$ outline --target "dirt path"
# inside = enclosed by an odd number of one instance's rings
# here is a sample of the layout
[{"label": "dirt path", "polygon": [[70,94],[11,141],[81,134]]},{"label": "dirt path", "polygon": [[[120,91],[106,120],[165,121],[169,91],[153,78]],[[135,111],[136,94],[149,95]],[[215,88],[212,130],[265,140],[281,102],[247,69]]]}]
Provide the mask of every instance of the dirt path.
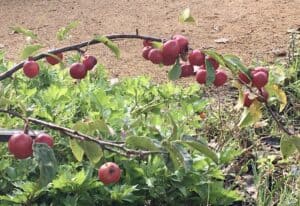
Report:
[{"label": "dirt path", "polygon": [[[9,26],[20,25],[31,29],[38,34],[40,38],[45,44],[45,51],[50,45],[58,47],[90,39],[95,34],[128,33],[134,33],[137,27],[141,33],[161,37],[168,37],[174,34],[179,33],[186,35],[194,47],[213,47],[222,52],[234,53],[240,56],[248,63],[253,59],[263,59],[268,61],[273,59],[272,49],[285,49],[288,41],[287,29],[300,24],[300,0],[218,0],[189,0],[185,1],[173,0],[153,0],[147,1],[135,0],[55,0],[30,0],[26,1],[12,0],[8,1],[0,0],[0,46],[6,51],[8,59],[19,60],[20,51],[25,41],[23,37],[12,33]],[[141,42],[128,40],[120,42],[122,60],[115,60],[112,54],[106,49],[101,46],[93,47],[90,52],[96,55],[110,70],[111,76],[128,76],[149,75],[160,82],[166,78],[165,72],[168,68],[161,68],[143,60],[141,56]],[[55,34],[58,28],[66,25],[73,20],[80,20],[80,26],[72,32],[73,38],[58,44],[55,38]],[[178,21],[178,15],[185,7],[190,7],[193,15],[197,22],[196,24],[181,25]],[[218,44],[213,41],[222,37],[230,39],[226,44]]]}]

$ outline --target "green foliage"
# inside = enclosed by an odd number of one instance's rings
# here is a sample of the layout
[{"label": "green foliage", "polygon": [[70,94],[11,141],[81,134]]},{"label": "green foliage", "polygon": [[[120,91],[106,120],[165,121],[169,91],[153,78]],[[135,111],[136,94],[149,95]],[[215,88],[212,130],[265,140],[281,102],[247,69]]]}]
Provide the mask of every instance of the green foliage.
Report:
[{"label": "green foliage", "polygon": [[95,37],[95,39],[96,40],[102,43],[108,47],[115,55],[118,58],[120,58],[120,51],[117,45],[109,39],[107,37],[103,36],[99,36]]},{"label": "green foliage", "polygon": [[24,59],[25,59],[35,54],[42,48],[43,48],[43,46],[38,44],[34,44],[36,45],[29,45],[24,48],[21,54],[21,58]]},{"label": "green foliage", "polygon": [[72,22],[71,22],[65,27],[60,28],[57,32],[56,35],[57,39],[60,41],[64,40],[65,39],[69,38],[69,33],[79,25],[79,22],[78,21],[74,21]]},{"label": "green foliage", "polygon": [[181,70],[180,66],[179,59],[177,59],[176,62],[168,73],[168,78],[171,80],[175,80],[179,79],[179,78],[181,74]]},{"label": "green foliage", "polygon": [[195,21],[191,14],[190,8],[185,8],[187,9],[184,9],[181,13],[179,17],[179,22],[183,23],[187,23],[185,22],[190,23],[195,22]]},{"label": "green foliage", "polygon": [[33,32],[32,31],[27,29],[20,26],[18,26],[10,28],[16,33],[18,33],[31,38],[34,39],[38,38],[37,37],[37,35]]}]

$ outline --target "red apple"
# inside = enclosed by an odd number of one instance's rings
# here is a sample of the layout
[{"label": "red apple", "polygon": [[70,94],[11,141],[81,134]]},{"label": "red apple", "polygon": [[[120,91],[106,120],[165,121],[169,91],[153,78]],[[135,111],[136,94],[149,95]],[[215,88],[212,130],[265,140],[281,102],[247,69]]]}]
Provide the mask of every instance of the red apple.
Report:
[{"label": "red apple", "polygon": [[9,139],[8,144],[8,148],[9,152],[15,156],[15,158],[20,159],[24,159],[29,157],[32,156],[33,152],[32,147],[33,142],[32,138],[28,135],[24,133],[19,133],[12,135]]},{"label": "red apple", "polygon": [[262,72],[266,73],[267,77],[269,76],[269,71],[264,67],[257,67],[251,71],[252,76],[253,74],[258,72]]},{"label": "red apple", "polygon": [[259,94],[263,97],[258,96],[258,101],[263,102],[267,102],[269,97],[269,93],[265,90],[266,89],[262,87],[262,88],[259,89]]},{"label": "red apple", "polygon": [[195,65],[200,66],[205,64],[205,54],[203,53],[199,50],[193,50],[190,54],[189,52],[188,59],[191,65]]},{"label": "red apple", "polygon": [[39,73],[39,67],[38,63],[37,63],[33,60],[29,60],[25,62],[23,66],[23,71],[26,76],[30,78],[36,77]]},{"label": "red apple", "polygon": [[163,44],[162,51],[163,58],[177,58],[179,54],[180,50],[180,49],[179,45],[178,45],[176,40],[169,40]]},{"label": "red apple", "polygon": [[97,59],[93,56],[89,55],[85,55],[83,59],[82,65],[83,64],[87,70],[92,70],[93,68],[97,63]]},{"label": "red apple", "polygon": [[103,182],[106,185],[113,183],[117,183],[119,180],[121,175],[121,171],[119,167],[116,163],[111,162],[107,162],[100,167],[98,171],[98,176],[99,180]]},{"label": "red apple", "polygon": [[46,56],[46,59],[49,64],[54,65],[55,65],[62,61],[63,57],[63,53],[59,53],[55,54],[52,54],[53,56],[50,55]]},{"label": "red apple", "polygon": [[206,70],[202,69],[199,69],[197,73],[196,74],[196,81],[200,84],[205,84],[206,82],[206,72],[207,74]]},{"label": "red apple", "polygon": [[188,40],[185,36],[181,35],[175,35],[174,34],[173,39],[176,40],[178,45],[180,49],[180,53],[183,53],[188,50]]},{"label": "red apple", "polygon": [[163,58],[161,50],[157,49],[151,49],[149,52],[148,57],[151,62],[155,64],[158,64],[162,63]]},{"label": "red apple", "polygon": [[207,57],[207,59],[206,60],[210,62],[216,71],[219,67],[219,64],[215,59],[211,57]]},{"label": "red apple", "polygon": [[163,65],[168,66],[175,64],[177,57],[166,56],[168,57],[163,56],[162,63]]},{"label": "red apple", "polygon": [[152,42],[149,40],[144,40],[143,43],[144,48],[145,47],[150,46],[152,47]]},{"label": "red apple", "polygon": [[188,64],[182,64],[181,67],[181,76],[179,77],[188,77],[194,75],[194,70],[192,65]]},{"label": "red apple", "polygon": [[37,143],[44,143],[48,145],[49,147],[53,147],[54,142],[52,137],[50,135],[43,133],[39,134],[35,139],[34,142]]},{"label": "red apple", "polygon": [[145,58],[143,59],[149,60],[148,56],[150,51],[152,48],[151,46],[147,46],[145,47],[144,47],[142,51],[142,56]]},{"label": "red apple", "polygon": [[250,99],[249,96],[250,93],[249,92],[245,92],[244,95],[244,99],[243,106],[246,107],[250,107],[254,100],[255,99]]},{"label": "red apple", "polygon": [[252,82],[253,86],[258,87],[256,88],[261,88],[265,86],[268,82],[268,75],[266,73],[262,71],[257,71],[259,72],[254,72],[250,73],[252,74]]},{"label": "red apple", "polygon": [[70,68],[70,71],[69,71],[72,78],[77,79],[82,79],[86,76],[87,72],[87,71],[84,65],[80,63],[73,63]]},{"label": "red apple", "polygon": [[249,84],[251,81],[247,75],[241,72],[239,72],[238,77],[239,82],[243,84]]},{"label": "red apple", "polygon": [[221,86],[225,84],[227,80],[227,75],[225,71],[220,69],[217,69],[215,74],[215,78],[214,82],[213,82],[216,87],[217,87]]}]

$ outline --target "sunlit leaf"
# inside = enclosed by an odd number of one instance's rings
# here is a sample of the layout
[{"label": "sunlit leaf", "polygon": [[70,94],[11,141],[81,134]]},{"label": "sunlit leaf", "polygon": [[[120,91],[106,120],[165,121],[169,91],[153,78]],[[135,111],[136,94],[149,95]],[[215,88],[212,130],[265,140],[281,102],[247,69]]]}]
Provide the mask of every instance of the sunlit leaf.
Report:
[{"label": "sunlit leaf", "polygon": [[75,21],[71,22],[65,27],[60,28],[56,34],[57,39],[60,41],[64,40],[65,39],[69,38],[69,35],[70,31],[77,27],[79,24],[79,22],[78,21]]},{"label": "sunlit leaf", "polygon": [[80,161],[78,162],[82,161],[84,153],[84,151],[81,147],[78,142],[78,140],[74,139],[70,139],[69,142],[70,147],[73,154],[77,161]]},{"label": "sunlit leaf", "polygon": [[81,147],[84,151],[84,152],[88,158],[93,164],[97,164],[101,159],[103,156],[103,152],[101,146],[94,142],[82,141],[79,143]]},{"label": "sunlit leaf", "polygon": [[191,22],[195,22],[195,21],[191,14],[190,8],[185,8],[187,9],[184,9],[181,13],[179,17],[179,21],[182,23],[189,22],[189,23]]},{"label": "sunlit leaf", "polygon": [[161,42],[152,41],[151,43],[153,48],[161,49],[163,47],[163,43]]},{"label": "sunlit leaf", "polygon": [[102,43],[108,47],[115,55],[118,58],[120,58],[120,51],[117,45],[105,36],[98,36],[94,38],[96,40]]},{"label": "sunlit leaf", "polygon": [[29,37],[33,39],[36,39],[37,37],[37,35],[33,32],[32,31],[27,29],[20,26],[15,26],[17,27],[11,27],[12,30],[16,33],[23,34],[25,36]]},{"label": "sunlit leaf", "polygon": [[261,103],[256,100],[251,104],[252,105],[248,108],[244,108],[244,110],[242,114],[241,119],[238,125],[238,126],[243,127],[245,127],[250,126],[254,124],[260,120],[262,116],[261,107]]},{"label": "sunlit leaf", "polygon": [[39,51],[42,47],[43,49],[43,46],[38,44],[34,45],[29,45],[25,47],[21,53],[21,58],[24,59],[28,58],[28,57],[32,56],[38,52],[36,51]]},{"label": "sunlit leaf", "polygon": [[126,145],[137,149],[141,149],[151,151],[158,151],[160,150],[157,143],[152,139],[147,137],[133,136],[130,136],[126,137]]},{"label": "sunlit leaf", "polygon": [[174,81],[175,80],[179,79],[179,78],[181,74],[181,69],[179,61],[179,59],[177,59],[175,64],[174,64],[172,68],[168,73],[168,77],[169,79]]},{"label": "sunlit leaf", "polygon": [[271,96],[275,96],[278,101],[279,101],[280,107],[279,112],[283,111],[284,107],[285,108],[287,104],[287,97],[284,91],[277,85],[268,85],[264,88],[268,91],[270,97]]}]

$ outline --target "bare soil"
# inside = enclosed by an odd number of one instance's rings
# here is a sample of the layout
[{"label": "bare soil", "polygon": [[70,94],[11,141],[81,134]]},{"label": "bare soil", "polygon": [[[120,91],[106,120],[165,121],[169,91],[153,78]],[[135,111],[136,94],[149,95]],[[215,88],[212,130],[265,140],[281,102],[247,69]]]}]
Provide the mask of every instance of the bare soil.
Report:
[{"label": "bare soil", "polygon": [[[20,61],[20,53],[25,42],[25,38],[12,32],[9,27],[19,25],[33,30],[45,45],[45,50],[55,47],[60,47],[91,39],[96,34],[129,33],[135,33],[136,28],[142,34],[166,38],[179,33],[187,36],[193,48],[212,47],[223,53],[231,53],[241,56],[248,65],[253,60],[273,61],[274,57],[273,50],[286,50],[288,42],[287,29],[300,25],[300,0],[189,0],[185,1],[173,0],[150,0],[146,1],[138,0],[49,0],[29,0],[25,1],[15,0],[0,0],[0,49],[7,51],[7,58],[16,61]],[[169,68],[161,68],[146,61],[141,57],[142,42],[135,40],[125,40],[119,42],[121,50],[121,60],[116,60],[113,55],[104,46],[93,46],[88,52],[95,55],[108,68],[112,77],[148,75],[160,83],[166,79],[165,71]],[[72,38],[62,42],[58,42],[55,37],[56,31],[73,20],[79,20],[80,24],[72,33]],[[179,24],[178,19],[179,13],[186,7],[191,8],[192,14],[196,20],[196,24]],[[225,38],[229,40],[225,45],[214,41],[220,38]]]}]

